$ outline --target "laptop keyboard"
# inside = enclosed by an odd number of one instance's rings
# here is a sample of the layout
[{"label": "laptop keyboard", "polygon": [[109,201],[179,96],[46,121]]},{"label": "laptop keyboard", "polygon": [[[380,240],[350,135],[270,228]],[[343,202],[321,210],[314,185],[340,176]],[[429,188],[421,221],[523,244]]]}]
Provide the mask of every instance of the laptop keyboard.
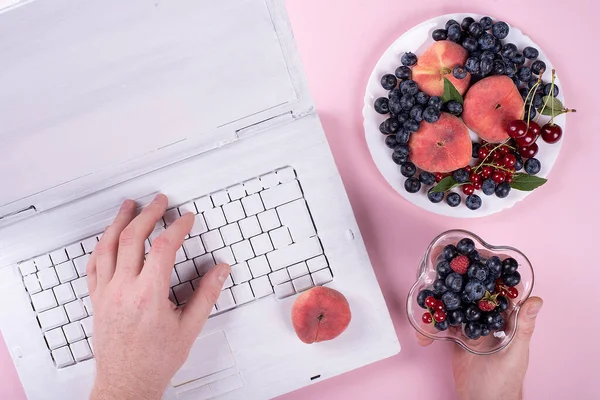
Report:
[{"label": "laptop keyboard", "polygon": [[[295,172],[291,167],[286,167],[188,202],[168,210],[146,242],[146,254],[150,251],[153,240],[181,215],[189,211],[195,213],[195,223],[187,239],[178,251],[170,283],[170,300],[180,306],[184,305],[197,287],[202,276],[216,264],[222,262],[230,264],[232,271],[210,316],[229,311],[239,306],[267,296],[286,297],[333,280],[333,275],[325,256],[308,207]],[[93,358],[93,310],[87,287],[86,270],[87,262],[102,233],[20,263],[19,268],[37,318],[57,368],[62,368]]]}]

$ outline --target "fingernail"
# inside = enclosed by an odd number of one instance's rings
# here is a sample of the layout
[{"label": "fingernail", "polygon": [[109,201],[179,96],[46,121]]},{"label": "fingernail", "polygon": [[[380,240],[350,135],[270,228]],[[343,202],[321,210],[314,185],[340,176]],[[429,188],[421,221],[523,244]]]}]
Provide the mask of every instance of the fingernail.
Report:
[{"label": "fingernail", "polygon": [[157,203],[162,201],[162,200],[165,196],[163,194],[159,194],[157,195],[156,195],[152,202],[153,203]]},{"label": "fingernail", "polygon": [[542,305],[543,304],[534,304],[527,310],[527,314],[526,315],[528,319],[534,319],[537,315],[541,309]]},{"label": "fingernail", "polygon": [[221,265],[220,268],[218,277],[218,281],[222,284],[224,283],[227,278],[229,274],[229,267],[226,265]]},{"label": "fingernail", "polygon": [[131,200],[126,200],[122,203],[121,210],[124,211],[130,209],[134,204],[135,203]]}]

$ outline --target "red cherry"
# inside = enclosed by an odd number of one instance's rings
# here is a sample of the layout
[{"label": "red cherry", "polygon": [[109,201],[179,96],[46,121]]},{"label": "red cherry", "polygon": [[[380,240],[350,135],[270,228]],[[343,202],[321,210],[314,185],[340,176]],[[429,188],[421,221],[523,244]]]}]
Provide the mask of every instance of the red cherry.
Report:
[{"label": "red cherry", "polygon": [[523,137],[516,139],[515,138],[516,143],[520,146],[528,146],[535,142],[536,138],[537,140],[537,135],[532,131],[528,131]]},{"label": "red cherry", "polygon": [[489,153],[489,149],[488,149],[485,147],[481,147],[478,152],[478,155],[479,159],[483,159],[482,160],[488,157]]},{"label": "red cherry", "polygon": [[435,312],[433,318],[434,318],[436,322],[442,322],[446,320],[446,316],[447,317],[445,312],[439,310]]},{"label": "red cherry", "polygon": [[425,302],[426,306],[430,308],[434,308],[437,303],[437,300],[432,296],[428,296],[425,300]]},{"label": "red cherry", "polygon": [[536,136],[540,134],[541,130],[541,127],[536,122],[532,121],[530,121],[529,124],[528,131],[532,131]]},{"label": "red cherry", "polygon": [[469,184],[462,186],[463,193],[466,195],[470,195],[473,194],[475,189],[473,185]]},{"label": "red cherry", "polygon": [[422,320],[425,324],[429,324],[431,323],[433,319],[430,313],[428,312],[427,312],[422,315]]},{"label": "red cherry", "polygon": [[509,184],[513,182],[514,178],[514,175],[511,173],[507,173],[506,175],[505,182],[509,183]]},{"label": "red cherry", "polygon": [[476,190],[481,190],[482,188],[482,182],[476,182],[472,184]]},{"label": "red cherry", "polygon": [[533,158],[538,152],[539,148],[537,144],[538,143],[534,143],[529,146],[523,146],[519,147],[519,154],[524,158]]},{"label": "red cherry", "polygon": [[502,171],[495,171],[492,176],[492,180],[498,184],[499,184],[505,181],[506,177],[505,173]]},{"label": "red cherry", "polygon": [[485,179],[486,179],[492,176],[493,172],[493,171],[492,167],[488,166],[484,166],[481,171],[481,176]]},{"label": "red cherry", "polygon": [[470,178],[470,182],[475,183],[483,181],[481,175],[475,173],[471,173]]},{"label": "red cherry", "polygon": [[438,310],[439,311],[444,311],[445,307],[444,303],[440,300],[437,300],[434,309]]},{"label": "red cherry", "polygon": [[522,120],[512,120],[514,121],[510,121],[507,125],[506,131],[510,137],[514,138],[518,138],[524,136],[527,132],[528,128],[526,122]]},{"label": "red cherry", "polygon": [[503,162],[502,162],[505,167],[511,168],[515,166],[516,162],[516,157],[512,154],[506,154],[503,159]]},{"label": "red cherry", "polygon": [[513,299],[517,298],[519,294],[518,290],[514,287],[510,287],[506,290],[507,296],[508,298]]},{"label": "red cherry", "polygon": [[541,134],[543,140],[549,144],[553,144],[557,142],[561,139],[562,135],[562,128],[558,125],[548,123],[544,125],[541,129],[542,133]]}]

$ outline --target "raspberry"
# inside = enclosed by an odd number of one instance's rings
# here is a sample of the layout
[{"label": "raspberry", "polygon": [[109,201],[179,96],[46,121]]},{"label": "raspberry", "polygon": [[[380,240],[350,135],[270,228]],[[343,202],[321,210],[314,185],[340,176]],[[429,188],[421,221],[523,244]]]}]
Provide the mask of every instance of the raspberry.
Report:
[{"label": "raspberry", "polygon": [[497,305],[495,301],[490,300],[482,299],[478,302],[478,305],[479,309],[485,312],[487,312],[491,311],[495,309]]},{"label": "raspberry", "polygon": [[460,255],[456,257],[450,262],[451,269],[452,268],[456,273],[461,274],[466,274],[468,268],[470,264],[470,261],[468,257],[464,255]]}]

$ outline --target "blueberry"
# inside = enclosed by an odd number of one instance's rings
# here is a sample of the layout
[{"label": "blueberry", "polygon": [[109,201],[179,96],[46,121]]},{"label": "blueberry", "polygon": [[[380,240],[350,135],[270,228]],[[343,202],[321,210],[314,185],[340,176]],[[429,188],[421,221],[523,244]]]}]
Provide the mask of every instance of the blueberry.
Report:
[{"label": "blueberry", "polygon": [[423,108],[419,105],[415,105],[410,111],[410,117],[415,120],[415,121],[420,122],[423,120]]},{"label": "blueberry", "polygon": [[486,325],[488,324],[482,324],[481,327],[482,331],[481,332],[481,337],[483,337],[487,336],[491,334],[491,329]]},{"label": "blueberry", "polygon": [[461,28],[459,25],[455,24],[447,28],[448,34],[447,36],[448,40],[458,43],[462,37],[462,33]]},{"label": "blueberry", "polygon": [[400,103],[403,110],[408,111],[410,111],[415,104],[416,102],[415,97],[410,95],[405,95],[400,99]]},{"label": "blueberry", "polygon": [[477,262],[481,261],[481,257],[479,253],[475,250],[468,255],[468,256],[472,263],[473,262]]},{"label": "blueberry", "polygon": [[450,264],[448,260],[443,260],[438,263],[436,267],[436,270],[440,278],[446,278],[449,274],[453,272],[453,271],[450,266]]},{"label": "blueberry", "polygon": [[479,282],[484,282],[488,277],[490,272],[488,267],[485,265],[479,262],[474,262],[469,268],[467,272],[467,274],[471,279],[481,281]]},{"label": "blueberry", "polygon": [[417,84],[414,80],[408,79],[403,81],[402,81],[399,87],[403,95],[410,95],[414,96],[419,92]]},{"label": "blueberry", "polygon": [[483,58],[482,56],[480,63],[480,73],[482,76],[486,76],[490,74],[492,72],[493,68],[493,61],[495,60],[488,58]]},{"label": "blueberry", "polygon": [[461,302],[466,305],[474,302],[474,299],[469,294],[464,291],[460,293],[461,301]]},{"label": "blueberry", "polygon": [[[529,120],[532,120],[537,114],[537,112],[535,108],[533,107],[531,108],[527,107],[526,113],[525,120],[527,120],[527,116]],[[529,105],[529,102],[528,103]]]},{"label": "blueberry", "polygon": [[402,94],[398,87],[393,89],[388,92],[388,97],[389,99],[394,98],[398,98],[402,97]]},{"label": "blueberry", "polygon": [[397,84],[397,77],[391,74],[385,74],[381,79],[381,84],[383,88],[387,90],[391,90],[395,88]]},{"label": "blueberry", "polygon": [[485,32],[478,38],[478,42],[482,50],[491,50],[495,45],[495,37],[490,34],[486,32]]},{"label": "blueberry", "polygon": [[519,66],[524,64],[525,62],[525,58],[521,53],[517,53],[514,57],[511,58],[512,61]]},{"label": "blueberry", "polygon": [[476,39],[472,37],[468,37],[462,42],[462,46],[469,52],[476,51],[478,47],[478,44],[477,39]]},{"label": "blueberry", "polygon": [[492,28],[493,22],[492,18],[488,17],[490,16],[486,16],[480,19],[480,24],[481,24],[483,29],[486,30],[488,30]]},{"label": "blueberry", "polygon": [[387,147],[391,149],[395,148],[398,144],[397,140],[395,135],[390,135],[385,138],[385,143]]},{"label": "blueberry", "polygon": [[459,65],[453,69],[453,76],[458,79],[463,79],[467,76],[467,72],[464,67],[463,67]]},{"label": "blueberry", "polygon": [[[544,90],[544,95],[549,96],[551,91],[552,85],[553,84],[549,83],[545,85]],[[553,96],[556,97],[557,97],[559,93],[559,89],[558,86],[554,85]]]},{"label": "blueberry", "polygon": [[474,51],[469,54],[469,57],[473,57],[479,59],[481,57],[482,53],[480,50],[476,50],[478,51]]},{"label": "blueberry", "polygon": [[382,134],[387,135],[391,134],[387,130],[387,128],[385,122],[387,121],[383,121],[379,126],[379,130]]},{"label": "blueberry", "polygon": [[475,280],[471,280],[465,285],[464,291],[469,298],[473,301],[477,301],[484,297],[486,290],[484,286],[481,281]]},{"label": "blueberry", "polygon": [[512,43],[507,43],[509,44],[505,44],[501,50],[501,54],[503,57],[512,58],[517,55],[518,49],[516,45]]},{"label": "blueberry", "polygon": [[462,29],[466,31],[470,26],[471,24],[475,22],[475,21],[472,17],[468,16],[462,20],[461,25]]},{"label": "blueberry", "polygon": [[505,72],[505,63],[501,60],[497,59],[493,61],[493,65],[492,72],[496,75],[503,75]]},{"label": "blueberry", "polygon": [[421,188],[421,184],[419,180],[413,177],[406,179],[404,186],[406,191],[410,193],[417,193],[420,189]]},{"label": "blueberry", "polygon": [[505,322],[504,318],[500,313],[496,312],[492,312],[488,314],[487,314],[485,318],[485,321],[490,329],[493,330],[497,331],[503,329]]},{"label": "blueberry", "polygon": [[447,38],[447,31],[444,29],[437,29],[433,31],[432,36],[433,40],[435,41],[446,40]]},{"label": "blueberry", "polygon": [[396,135],[396,139],[397,143],[403,145],[407,145],[409,142],[410,136],[410,132],[407,131],[402,128],[403,129],[400,129]]},{"label": "blueberry", "polygon": [[424,106],[427,105],[430,98],[431,97],[424,92],[420,91],[419,91],[416,96],[416,102],[419,104]]},{"label": "blueberry", "polygon": [[520,80],[526,82],[530,80],[532,75],[532,72],[530,68],[525,66],[524,66],[520,68],[519,69],[517,73],[517,74]]},{"label": "blueberry", "polygon": [[457,310],[453,310],[447,313],[447,320],[451,326],[460,326],[464,320],[464,314],[462,310],[458,309]]},{"label": "blueberry", "polygon": [[463,112],[463,108],[462,104],[456,101],[452,100],[451,100],[446,103],[446,107],[449,113],[450,113],[456,116],[460,116]]},{"label": "blueberry", "polygon": [[416,171],[416,166],[411,162],[406,162],[401,165],[401,174],[406,177],[411,177],[415,175]]},{"label": "blueberry", "polygon": [[532,101],[533,103],[533,107],[537,109],[541,109],[543,105],[544,104],[542,95],[540,94],[535,94]]},{"label": "blueberry", "polygon": [[477,305],[473,304],[467,307],[464,311],[465,313],[465,317],[467,321],[476,321],[480,319],[483,313],[481,311],[478,307]]},{"label": "blueberry", "polygon": [[499,53],[502,47],[502,42],[501,40],[496,38],[495,41],[495,43],[491,50],[494,54],[495,54]]},{"label": "blueberry", "polygon": [[472,146],[472,158],[478,158],[478,153],[481,147],[481,144],[479,143],[473,143]]},{"label": "blueberry", "polygon": [[482,182],[482,190],[484,194],[489,196],[495,193],[496,187],[496,183],[490,178],[487,179]]},{"label": "blueberry", "polygon": [[518,262],[513,258],[506,258],[502,263],[502,273],[505,274],[510,274],[516,272],[518,268]]},{"label": "blueberry", "polygon": [[458,293],[462,290],[464,282],[464,280],[463,276],[455,272],[450,273],[445,279],[445,284],[448,289],[453,292]]},{"label": "blueberry", "polygon": [[492,32],[495,37],[499,39],[503,39],[507,37],[509,33],[509,26],[505,22],[501,21],[494,23],[492,27]]},{"label": "blueberry", "polygon": [[533,60],[537,59],[539,55],[539,51],[537,49],[530,46],[528,46],[523,49],[523,54],[525,58]]},{"label": "blueberry", "polygon": [[399,113],[397,117],[398,122],[401,124],[402,124],[411,118],[408,112],[404,112],[404,111],[400,113]]},{"label": "blueberry", "polygon": [[437,295],[441,296],[444,293],[448,291],[448,289],[445,285],[445,283],[444,279],[436,279],[438,280],[434,281],[433,288],[433,290],[436,294]]},{"label": "blueberry", "polygon": [[492,61],[495,59],[495,55],[494,55],[493,51],[489,50],[484,50],[480,56],[481,59],[488,59]]},{"label": "blueberry", "polygon": [[465,65],[465,69],[472,74],[478,74],[480,69],[480,62],[478,58],[474,57],[469,57],[466,61]]},{"label": "blueberry", "polygon": [[461,203],[461,196],[453,191],[446,196],[446,202],[449,206],[454,207],[456,207],[460,205]]},{"label": "blueberry", "polygon": [[531,66],[531,69],[534,74],[539,75],[544,71],[546,70],[546,65],[543,61],[539,60],[537,60],[533,62]]},{"label": "blueberry", "polygon": [[442,102],[441,97],[437,96],[431,96],[428,103],[428,106],[435,108],[433,109],[441,110],[442,104]]},{"label": "blueberry", "polygon": [[476,39],[480,37],[483,34],[484,30],[481,23],[477,22],[475,22],[470,25],[468,29],[468,33],[474,38]]},{"label": "blueberry", "polygon": [[411,75],[411,70],[409,67],[402,65],[395,70],[395,76],[399,79],[410,79]]},{"label": "blueberry", "polygon": [[466,169],[462,168],[455,171],[454,171],[452,175],[455,181],[459,183],[464,183],[468,181],[469,179],[469,174]]},{"label": "blueberry", "polygon": [[435,184],[435,178],[434,174],[424,171],[422,171],[419,176],[419,180],[420,180],[422,184],[430,186],[434,184]]},{"label": "blueberry", "polygon": [[381,97],[376,100],[374,104],[374,108],[377,113],[381,114],[385,114],[389,113],[389,101],[387,98]]},{"label": "blueberry", "polygon": [[520,88],[519,91],[520,94],[524,101],[525,101],[528,95],[529,91],[527,88]]},{"label": "blueberry", "polygon": [[483,282],[485,289],[491,293],[492,293],[495,291],[496,283],[495,279],[490,277],[488,279]]},{"label": "blueberry", "polygon": [[391,134],[398,132],[399,126],[398,120],[390,118],[384,122],[386,130]]},{"label": "blueberry", "polygon": [[535,158],[531,158],[526,161],[524,166],[525,170],[526,173],[530,175],[535,175],[540,172],[541,168],[541,164],[539,160]]},{"label": "blueberry", "polygon": [[407,52],[403,54],[401,58],[401,61],[404,66],[411,66],[417,63],[417,56],[413,53],[411,52]]},{"label": "blueberry", "polygon": [[426,289],[419,291],[417,298],[417,302],[420,307],[424,309],[428,308],[427,307],[425,303],[425,301],[429,296],[434,297],[435,295],[433,291]]},{"label": "blueberry", "polygon": [[450,261],[458,255],[458,251],[456,247],[456,246],[450,244],[445,246],[442,252],[442,254],[445,260]]},{"label": "blueberry", "polygon": [[444,331],[448,329],[449,327],[449,323],[447,319],[442,322],[435,322],[434,325],[435,328],[440,331]]},{"label": "blueberry", "polygon": [[518,154],[514,155],[516,156],[515,171],[520,171],[523,167],[524,165],[522,157]]},{"label": "blueberry", "polygon": [[496,196],[500,198],[506,198],[509,194],[511,190],[511,188],[510,184],[506,182],[499,183],[495,190]]},{"label": "blueberry", "polygon": [[456,293],[448,291],[442,295],[441,299],[445,306],[446,306],[446,310],[452,311],[455,310],[459,309],[461,307],[461,303],[460,296]]},{"label": "blueberry", "polygon": [[467,207],[471,210],[476,210],[480,208],[482,204],[482,200],[481,197],[476,194],[472,194],[468,196],[467,197],[465,203]]},{"label": "blueberry", "polygon": [[508,60],[507,62],[506,59],[504,63],[505,65],[505,75],[509,77],[513,77],[516,73],[517,72],[517,68],[515,64],[512,60]]},{"label": "blueberry", "polygon": [[396,96],[392,96],[389,100],[388,106],[391,114],[395,114],[398,115],[402,112],[401,99],[401,98]]},{"label": "blueberry", "polygon": [[459,253],[464,255],[468,255],[474,251],[475,251],[475,244],[473,240],[469,238],[462,238],[457,244],[457,249]]},{"label": "blueberry", "polygon": [[404,156],[400,153],[395,150],[394,151],[392,154],[392,158],[393,162],[399,165],[400,165],[404,162],[408,161],[408,156]]},{"label": "blueberry", "polygon": [[452,19],[450,19],[450,21],[449,19],[445,25],[445,29],[448,30],[448,28],[452,25],[459,25],[459,24],[456,20]]},{"label": "blueberry", "polygon": [[410,119],[404,123],[403,128],[408,131],[411,132],[417,132],[419,129],[420,123],[417,121],[413,119]]},{"label": "blueberry", "polygon": [[496,256],[492,256],[486,261],[486,265],[488,269],[490,276],[494,278],[494,279],[498,279],[502,274],[503,270],[503,266],[502,262],[500,258]]},{"label": "blueberry", "polygon": [[515,273],[507,274],[503,274],[502,278],[505,284],[508,286],[512,287],[518,285],[521,281],[521,277],[519,272],[513,272]]},{"label": "blueberry", "polygon": [[507,310],[509,305],[508,299],[504,296],[499,296],[497,297],[497,301],[498,305],[497,308],[499,312],[503,312]]},{"label": "blueberry", "polygon": [[393,154],[397,155],[398,159],[403,158],[408,158],[409,154],[409,149],[407,145],[400,145],[396,147]]},{"label": "blueberry", "polygon": [[482,334],[482,328],[480,323],[476,322],[467,322],[464,329],[465,335],[468,339],[476,340],[480,338]]}]

